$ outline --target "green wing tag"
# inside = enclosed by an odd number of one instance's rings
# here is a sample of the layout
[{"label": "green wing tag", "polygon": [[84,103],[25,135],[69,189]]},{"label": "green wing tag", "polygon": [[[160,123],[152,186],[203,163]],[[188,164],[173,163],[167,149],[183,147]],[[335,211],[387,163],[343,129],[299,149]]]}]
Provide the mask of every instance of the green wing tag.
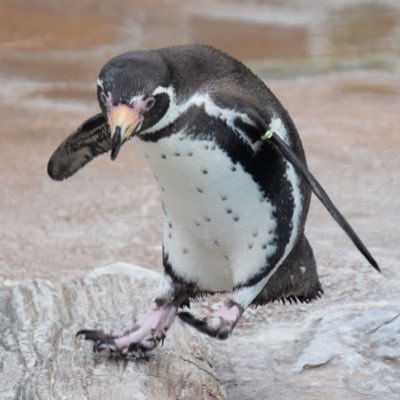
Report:
[{"label": "green wing tag", "polygon": [[269,130],[265,132],[261,137],[262,140],[267,140],[271,139],[273,135],[273,131],[271,130]]}]

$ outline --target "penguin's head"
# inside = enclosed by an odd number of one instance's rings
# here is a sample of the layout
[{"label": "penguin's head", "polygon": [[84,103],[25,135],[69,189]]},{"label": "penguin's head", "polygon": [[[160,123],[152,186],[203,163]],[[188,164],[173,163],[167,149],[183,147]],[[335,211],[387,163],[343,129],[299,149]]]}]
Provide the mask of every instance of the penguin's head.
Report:
[{"label": "penguin's head", "polygon": [[162,58],[155,52],[145,52],[137,51],[123,54],[110,60],[101,70],[97,83],[97,95],[100,106],[110,127],[111,139],[111,159],[115,160],[122,145],[129,139],[156,124],[165,114],[169,108],[170,98],[164,89],[169,86],[170,79],[168,69]]}]

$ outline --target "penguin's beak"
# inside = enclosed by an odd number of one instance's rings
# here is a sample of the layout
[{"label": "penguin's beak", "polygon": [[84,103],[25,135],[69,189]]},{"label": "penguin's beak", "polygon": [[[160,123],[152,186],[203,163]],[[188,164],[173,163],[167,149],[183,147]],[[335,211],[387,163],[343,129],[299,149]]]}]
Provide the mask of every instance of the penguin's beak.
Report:
[{"label": "penguin's beak", "polygon": [[135,131],[142,122],[142,117],[133,109],[125,105],[118,105],[113,107],[108,113],[107,117],[110,128],[111,134],[111,159],[115,160],[117,156],[122,145],[133,135]]},{"label": "penguin's beak", "polygon": [[121,138],[121,128],[120,126],[116,126],[116,127],[113,134],[112,133],[111,150],[111,160],[115,160],[117,156],[122,145]]}]

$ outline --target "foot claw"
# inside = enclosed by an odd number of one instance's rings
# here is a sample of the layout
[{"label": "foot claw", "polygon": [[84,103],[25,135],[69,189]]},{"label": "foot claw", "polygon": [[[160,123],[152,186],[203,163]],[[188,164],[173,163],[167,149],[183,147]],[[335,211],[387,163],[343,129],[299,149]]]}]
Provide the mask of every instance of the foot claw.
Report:
[{"label": "foot claw", "polygon": [[146,314],[142,316],[131,330],[117,333],[106,333],[100,330],[81,330],[75,336],[82,337],[93,342],[93,352],[107,351],[110,356],[118,357],[119,356],[124,358],[132,356],[137,358],[142,357],[155,348],[159,343],[164,341],[165,334],[175,318],[177,309],[176,301],[170,299],[158,298]]},{"label": "foot claw", "polygon": [[126,353],[137,353],[139,349],[139,343],[131,343],[128,347],[124,349]]},{"label": "foot claw", "polygon": [[125,335],[117,336],[107,334],[102,331],[90,330],[81,330],[76,335],[76,337],[81,337],[85,340],[93,341],[93,353],[108,353],[108,355],[114,358],[125,358],[130,356],[139,357],[143,357],[148,352],[154,349],[160,342],[163,344],[165,338],[165,334],[158,336],[156,336],[155,332],[150,332],[150,334],[138,341],[132,342],[127,345],[121,346],[116,343],[116,339],[117,339]]}]

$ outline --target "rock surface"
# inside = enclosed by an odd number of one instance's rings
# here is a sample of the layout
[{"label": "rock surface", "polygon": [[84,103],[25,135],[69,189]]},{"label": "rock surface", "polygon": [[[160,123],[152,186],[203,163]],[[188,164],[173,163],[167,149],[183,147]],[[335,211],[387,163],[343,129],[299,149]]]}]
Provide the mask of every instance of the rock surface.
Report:
[{"label": "rock surface", "polygon": [[[176,321],[169,332],[164,346],[156,350],[145,360],[116,361],[94,353],[89,342],[74,340],[75,332],[82,328],[127,329],[151,301],[160,277],[159,273],[125,263],[96,269],[83,279],[70,281],[62,285],[56,285],[44,280],[4,282],[0,290],[0,398],[5,400],[18,399],[198,399],[259,399],[284,400],[293,398],[306,400],[329,399],[362,400],[372,398],[398,400],[400,392],[400,302],[395,281],[390,282],[387,277],[376,274],[364,274],[363,283],[350,298],[346,290],[329,292],[314,304],[286,306],[279,304],[247,310],[232,337],[225,341],[211,339]],[[217,301],[206,300],[193,306],[195,312],[206,313],[219,306],[222,296],[217,296]],[[383,284],[387,289],[386,298],[376,295]],[[373,287],[378,291],[371,290],[367,301],[368,289]]]},{"label": "rock surface", "polygon": [[322,299],[320,304],[293,306],[273,306],[268,310],[256,310],[248,312],[240,326],[227,343],[214,343],[214,354],[222,354],[214,364],[217,373],[227,391],[229,399],[250,399],[281,400],[293,399],[302,400],[315,400],[323,398],[327,400],[343,399],[348,400],[383,399],[396,400],[400,399],[400,383],[399,379],[400,367],[400,302],[397,297],[393,302],[381,301],[367,301],[361,302],[345,301],[332,303]]},{"label": "rock surface", "polygon": [[36,280],[2,286],[0,290],[0,398],[4,400],[19,399],[75,399],[135,399],[139,400],[156,399],[225,399],[222,388],[209,362],[210,356],[205,343],[179,321],[172,327],[163,347],[152,353],[148,360],[132,361],[115,361],[100,355],[94,355],[89,342],[76,343],[74,336],[77,330],[84,328],[129,328],[134,318],[149,305],[160,275],[154,272],[127,264],[120,263],[104,268],[97,269],[81,280],[70,281],[59,287],[43,280]]}]

